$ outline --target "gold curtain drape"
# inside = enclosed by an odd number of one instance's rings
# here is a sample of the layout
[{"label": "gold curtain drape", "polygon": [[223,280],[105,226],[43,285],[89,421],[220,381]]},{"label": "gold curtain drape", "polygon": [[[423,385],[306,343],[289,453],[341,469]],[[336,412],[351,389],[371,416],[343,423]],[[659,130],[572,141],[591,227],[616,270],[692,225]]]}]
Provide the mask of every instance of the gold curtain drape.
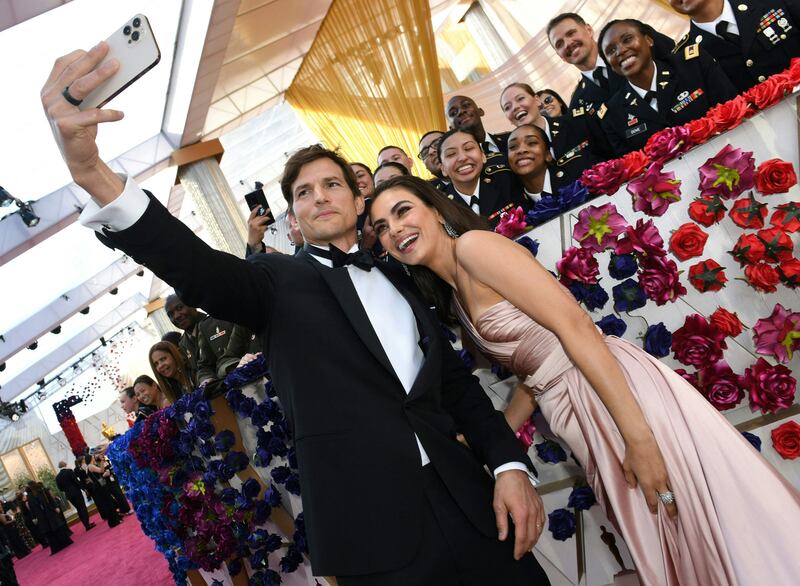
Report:
[{"label": "gold curtain drape", "polygon": [[442,92],[428,0],[333,0],[329,11],[286,96],[288,102],[314,133],[330,148],[340,148],[345,158],[375,167],[377,154],[381,147],[390,144],[402,147],[415,160],[415,173],[424,177],[428,173],[416,156],[420,136],[430,129],[446,129],[442,101]]}]

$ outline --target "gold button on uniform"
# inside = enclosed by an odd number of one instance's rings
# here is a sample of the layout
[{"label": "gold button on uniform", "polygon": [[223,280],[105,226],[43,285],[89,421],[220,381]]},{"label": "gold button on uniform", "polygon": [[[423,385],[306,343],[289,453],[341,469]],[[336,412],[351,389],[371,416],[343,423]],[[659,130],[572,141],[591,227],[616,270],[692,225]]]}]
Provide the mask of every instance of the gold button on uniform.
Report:
[{"label": "gold button on uniform", "polygon": [[758,77],[758,81],[760,82],[764,82],[766,78],[764,78],[766,77],[762,75]]},{"label": "gold button on uniform", "polygon": [[739,4],[737,8],[738,8],[739,11],[743,12],[747,11],[748,7],[746,4]]},{"label": "gold button on uniform", "polygon": [[752,67],[754,63],[752,59],[748,59],[747,61],[746,59],[745,65],[748,67]]},{"label": "gold button on uniform", "polygon": [[781,40],[785,40],[787,38],[785,34],[781,34],[780,36]]}]

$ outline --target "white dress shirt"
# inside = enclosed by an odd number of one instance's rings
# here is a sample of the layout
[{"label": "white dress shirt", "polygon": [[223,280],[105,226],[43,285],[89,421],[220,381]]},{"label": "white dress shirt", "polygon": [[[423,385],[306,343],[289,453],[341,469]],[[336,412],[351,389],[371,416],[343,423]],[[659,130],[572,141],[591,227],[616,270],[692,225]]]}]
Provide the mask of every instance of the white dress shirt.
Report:
[{"label": "white dress shirt", "polygon": [[725,0],[723,3],[723,8],[722,12],[718,18],[712,21],[703,23],[692,21],[700,29],[711,34],[719,37],[716,30],[717,23],[725,21],[727,24],[727,32],[738,35],[740,34],[733,9],[729,1]]},{"label": "white dress shirt", "polygon": [[594,84],[599,86],[598,81],[594,79],[593,75],[595,70],[599,67],[603,68],[604,77],[608,80],[608,67],[598,52],[595,65],[591,70],[585,71],[581,71],[582,75],[586,77],[588,81]]},{"label": "white dress shirt", "polygon": [[[649,89],[643,89],[637,86],[630,82],[628,83],[631,87],[641,98],[644,101],[645,96],[648,91],[656,92],[657,88],[657,65],[653,61],[654,67],[654,73],[651,81],[651,85]],[[648,102],[644,102],[649,106],[657,112],[658,112],[658,108],[657,99],[653,98]]]},{"label": "white dress shirt", "polygon": [[[368,272],[351,265],[346,268],[368,318],[397,376],[407,394],[411,389],[425,359],[419,344],[419,332],[413,311],[403,296],[377,268]],[[103,230],[120,231],[129,228],[144,214],[150,199],[132,179],[120,176],[125,182],[123,193],[111,203],[101,208],[93,199],[86,205],[79,219],[81,224],[97,231]],[[520,462],[510,462],[495,469],[494,476],[506,470],[515,469],[527,472],[527,468]],[[415,433],[422,465],[428,464],[430,459]],[[333,266],[329,259],[313,256],[317,261],[326,266]],[[356,251],[355,245],[349,252]]]},{"label": "white dress shirt", "polygon": [[488,148],[490,152],[499,153],[501,152],[499,146],[495,142],[489,132],[485,132],[485,137],[484,141],[488,143]]},{"label": "white dress shirt", "polygon": [[474,194],[468,195],[461,192],[456,188],[454,183],[454,188],[456,192],[462,199],[466,204],[473,211],[477,214],[480,214],[480,209],[479,204],[471,205],[471,199],[473,196],[479,199],[480,197],[480,191],[481,183],[479,178]]},{"label": "white dress shirt", "polygon": [[524,188],[524,193],[527,198],[535,203],[542,199],[542,192],[553,194],[551,182],[550,177],[550,171],[548,168],[545,172],[545,176],[541,192],[537,193],[531,192]]}]

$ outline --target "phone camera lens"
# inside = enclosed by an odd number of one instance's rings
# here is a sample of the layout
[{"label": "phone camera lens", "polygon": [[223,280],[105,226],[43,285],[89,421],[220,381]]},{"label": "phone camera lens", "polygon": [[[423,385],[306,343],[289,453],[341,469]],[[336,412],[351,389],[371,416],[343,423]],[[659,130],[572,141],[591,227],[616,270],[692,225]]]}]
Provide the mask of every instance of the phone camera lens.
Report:
[{"label": "phone camera lens", "polygon": [[131,39],[134,41],[138,41],[140,34],[138,31],[134,31],[131,35]]},{"label": "phone camera lens", "polygon": [[133,26],[133,27],[138,28],[141,24],[141,22],[140,18],[136,17],[138,18],[134,18],[132,22]]},{"label": "phone camera lens", "polygon": [[127,36],[130,35],[131,31],[132,30],[130,26],[125,26],[123,29],[123,34]]}]

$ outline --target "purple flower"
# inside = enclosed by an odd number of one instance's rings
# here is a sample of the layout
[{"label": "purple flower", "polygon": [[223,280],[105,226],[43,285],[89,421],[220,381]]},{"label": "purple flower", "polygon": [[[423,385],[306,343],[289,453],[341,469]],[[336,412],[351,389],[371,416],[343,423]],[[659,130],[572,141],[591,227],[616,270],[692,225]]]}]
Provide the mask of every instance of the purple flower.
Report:
[{"label": "purple flower", "polygon": [[621,337],[625,333],[627,326],[625,322],[611,313],[595,323],[602,330],[605,335]]},{"label": "purple flower", "polygon": [[578,510],[587,510],[597,503],[596,498],[591,488],[592,487],[586,486],[575,487],[568,497],[568,507]]},{"label": "purple flower", "polygon": [[633,206],[636,211],[640,211],[651,216],[660,216],[665,213],[669,205],[681,199],[681,180],[676,180],[674,172],[661,173],[662,164],[652,164],[641,177],[630,182],[627,189],[633,198]]},{"label": "purple flower", "polygon": [[516,240],[517,243],[523,246],[529,250],[534,257],[538,255],[539,244],[538,240],[531,239],[529,236],[522,236]]},{"label": "purple flower", "polygon": [[605,290],[600,284],[588,285],[587,294],[583,301],[588,311],[600,310],[605,306],[609,299],[608,293]]},{"label": "purple flower", "polygon": [[556,464],[560,462],[566,461],[567,457],[565,452],[559,443],[551,440],[546,440],[538,444],[535,444],[538,458],[546,463]]},{"label": "purple flower", "polygon": [[628,279],[613,287],[612,292],[614,300],[614,309],[618,312],[628,312],[643,307],[648,299],[640,287],[638,282],[632,279]]},{"label": "purple flower", "polygon": [[561,213],[561,205],[559,199],[553,196],[543,196],[540,200],[535,203],[532,209],[527,212],[526,218],[528,225],[535,226],[541,224],[557,216]]},{"label": "purple flower", "polygon": [[757,436],[749,432],[742,432],[742,434],[748,442],[750,442],[756,450],[761,451],[762,440]]},{"label": "purple flower", "polygon": [[252,478],[250,478],[243,483],[242,488],[242,492],[247,499],[253,499],[257,497],[261,489],[261,487],[258,481]]},{"label": "purple flower", "polygon": [[585,203],[589,195],[589,192],[585,185],[578,180],[558,190],[558,193],[562,212],[568,211]]},{"label": "purple flower", "polygon": [[665,326],[662,321],[657,324],[651,325],[647,328],[644,337],[644,347],[645,351],[654,356],[659,358],[667,356],[669,354],[672,342],[672,334]]},{"label": "purple flower", "polygon": [[621,281],[634,275],[638,268],[636,260],[632,254],[626,254],[618,255],[611,252],[608,268],[609,275],[613,278]]},{"label": "purple flower", "polygon": [[548,527],[555,540],[565,541],[570,538],[575,534],[576,526],[576,521],[574,513],[564,508],[559,508],[548,514]]},{"label": "purple flower", "polygon": [[579,212],[578,221],[573,230],[573,238],[578,242],[582,248],[600,252],[608,248],[613,248],[619,235],[625,232],[628,224],[624,217],[620,214],[612,202],[599,206],[590,205]]},{"label": "purple flower", "polygon": [[578,303],[583,302],[589,294],[589,290],[587,286],[582,283],[574,282],[568,286],[568,288]]},{"label": "purple flower", "polygon": [[707,160],[705,164],[699,169],[700,177],[700,188],[702,196],[710,196],[717,195],[725,199],[735,199],[745,191],[751,189],[755,186],[756,170],[752,152],[747,152],[728,144],[714,157]]}]

